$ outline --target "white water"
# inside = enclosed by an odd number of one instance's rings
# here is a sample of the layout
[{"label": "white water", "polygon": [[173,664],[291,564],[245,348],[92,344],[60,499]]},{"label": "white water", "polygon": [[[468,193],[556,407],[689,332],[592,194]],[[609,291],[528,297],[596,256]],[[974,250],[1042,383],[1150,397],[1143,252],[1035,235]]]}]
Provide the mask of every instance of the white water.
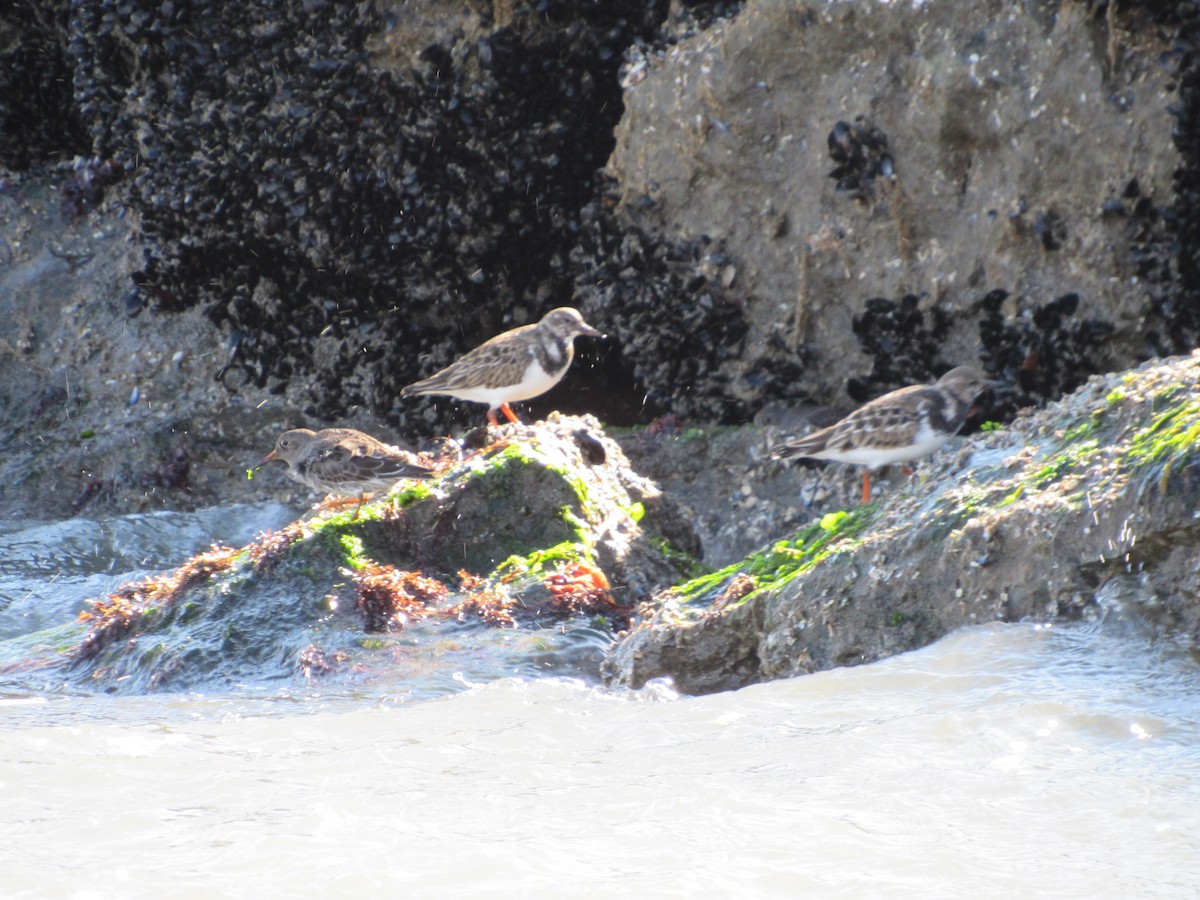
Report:
[{"label": "white water", "polygon": [[587,897],[1188,897],[1200,894],[1200,669],[1189,655],[1111,618],[1105,623],[1054,628],[992,625],[959,632],[924,650],[875,664],[699,698],[677,698],[664,686],[619,693],[560,679],[491,681],[439,699],[411,703],[381,687],[310,684],[247,686],[210,695],[111,696],[18,689],[0,693],[0,897],[17,897],[576,896]]}]

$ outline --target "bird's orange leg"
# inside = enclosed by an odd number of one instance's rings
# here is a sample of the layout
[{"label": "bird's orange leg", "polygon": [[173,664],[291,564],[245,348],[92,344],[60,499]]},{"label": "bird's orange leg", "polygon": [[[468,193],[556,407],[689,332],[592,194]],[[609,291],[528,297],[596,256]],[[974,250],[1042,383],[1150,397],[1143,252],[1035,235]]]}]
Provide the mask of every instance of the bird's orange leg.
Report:
[{"label": "bird's orange leg", "polygon": [[493,427],[498,427],[499,424],[495,409],[488,408],[487,415],[489,425]]},{"label": "bird's orange leg", "polygon": [[314,507],[314,511],[322,513],[342,510],[352,505],[356,507],[352,519],[357,520],[362,507],[366,501],[367,493],[360,493],[357,497],[351,496],[341,496],[329,495],[322,501]]},{"label": "bird's orange leg", "polygon": [[505,415],[509,422],[520,425],[521,421],[513,411],[507,402],[500,405],[500,409]]},{"label": "bird's orange leg", "polygon": [[862,503],[865,504],[869,502],[871,494],[870,489],[870,469],[864,469],[863,477],[862,498]]}]

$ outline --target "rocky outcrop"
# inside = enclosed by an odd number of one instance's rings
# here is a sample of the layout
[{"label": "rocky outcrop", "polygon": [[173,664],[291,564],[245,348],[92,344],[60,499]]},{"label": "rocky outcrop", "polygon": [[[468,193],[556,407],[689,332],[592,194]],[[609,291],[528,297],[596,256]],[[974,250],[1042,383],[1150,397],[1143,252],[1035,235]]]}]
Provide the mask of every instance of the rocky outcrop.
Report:
[{"label": "rocky outcrop", "polygon": [[[398,389],[495,333],[567,302],[611,335],[585,347],[565,380],[527,412],[592,411],[609,424],[641,424],[672,410],[685,424],[743,423],[784,401],[847,405],[979,357],[1006,385],[990,418],[1005,420],[1020,406],[1052,400],[1093,373],[1192,345],[1200,334],[1189,193],[1173,195],[1172,125],[1191,134],[1193,4],[955,3],[610,2],[599,6],[531,3],[333,2],[309,8],[277,0],[251,7],[135,0],[81,5],[43,16],[27,5],[0,23],[0,357],[13,373],[0,386],[2,511],[12,515],[94,515],[280,497],[286,488],[240,477],[285,426],[354,426],[408,445],[473,419],[473,408],[441,400],[397,401]],[[765,506],[756,505],[753,536],[771,533]],[[716,541],[735,555],[745,552],[734,532]],[[606,160],[613,180],[593,177]]]},{"label": "rocky outcrop", "polygon": [[1171,137],[1176,71],[1165,61],[1172,37],[1141,12],[1113,3],[821,3],[751,0],[737,16],[662,52],[637,58],[626,75],[625,108],[609,170],[619,184],[622,210],[635,221],[677,239],[707,237],[722,245],[726,260],[712,272],[744,306],[748,330],[740,357],[725,364],[729,395],[755,408],[774,396],[807,396],[827,402],[861,402],[899,385],[925,380],[933,368],[984,361],[989,372],[1012,385],[1002,412],[1056,398],[1094,373],[1135,365],[1151,351],[1173,352],[1177,314],[1160,307],[1167,241],[1150,247],[1180,159]]},{"label": "rocky outcrop", "polygon": [[[213,547],[172,571],[127,584],[97,601],[76,627],[78,644],[60,657],[4,661],[13,669],[61,667],[79,681],[113,690],[177,689],[241,679],[334,676],[370,671],[387,678],[416,666],[423,690],[438,671],[477,667],[481,655],[498,658],[497,669],[554,671],[594,677],[614,628],[623,627],[636,603],[681,578],[687,555],[659,531],[684,531],[655,486],[631,472],[621,452],[592,419],[556,417],[535,427],[504,426],[496,442],[461,459],[443,459],[437,480],[415,483],[360,507],[351,499],[238,548]],[[515,631],[515,639],[485,636],[498,631]],[[64,632],[52,642],[62,646],[71,638]]]},{"label": "rocky outcrop", "polygon": [[[584,349],[562,385],[522,411],[595,410],[609,423],[656,424],[621,438],[642,471],[691,508],[667,541],[721,566],[798,527],[800,536],[752,557],[741,580],[726,572],[668,600],[688,628],[665,638],[663,610],[618,649],[613,677],[632,684],[654,672],[697,672],[701,638],[729,671],[692,677],[695,691],[914,647],[962,621],[1075,608],[1060,588],[1003,593],[991,553],[965,577],[938,540],[918,545],[908,519],[947,510],[955,547],[976,551],[975,508],[959,522],[953,486],[938,487],[936,509],[917,506],[898,475],[883,487],[892,504],[834,518],[857,474],[849,467],[785,467],[766,458],[770,443],[815,421],[794,410],[797,399],[844,406],[975,359],[1003,383],[988,417],[1007,422],[1021,407],[1053,401],[1094,373],[1194,345],[1200,332],[1195,217],[1196,4],[787,2],[558,4],[470,3],[190,5],[134,0],[76,5],[42,17],[28,5],[0,23],[0,233],[0,415],[0,513],[51,518],[307,496],[279,477],[244,478],[285,426],[355,426],[411,447],[479,412],[443,399],[398,404],[396,389],[494,333],[570,301],[611,336]],[[863,637],[843,624],[799,651],[797,633],[818,634],[828,610],[792,614],[784,591],[802,568],[833,599],[861,574],[846,550],[866,540],[888,549],[865,569],[878,593],[857,585]],[[1025,504],[1057,481],[1052,468],[990,511],[1008,523],[986,543],[1019,553],[1015,530],[1051,520]],[[981,442],[977,469],[1004,491],[1004,474],[986,455],[1027,434],[1034,453],[1051,453],[1056,439],[1021,420]],[[1099,545],[1066,542],[1067,569],[1094,572]],[[661,579],[632,564],[617,580],[642,597]],[[963,589],[963,608],[928,612],[922,596]],[[1146,488],[1132,518],[1174,508]],[[1119,577],[1102,575],[1107,599],[1130,594]],[[1153,570],[1186,569],[1186,557],[1165,553]],[[1163,604],[1167,618],[1191,630],[1187,610]],[[1113,402],[1101,424],[1140,413]],[[1169,487],[1192,470],[1172,466]],[[607,158],[610,180],[592,177]]]},{"label": "rocky outcrop", "polygon": [[639,686],[652,678],[668,676],[686,693],[705,693],[837,666],[865,663],[925,645],[959,626],[988,621],[1059,621],[1099,614],[1115,605],[1195,644],[1200,638],[1200,410],[1200,352],[1189,357],[1150,364],[1129,373],[1093,379],[1076,393],[999,431],[968,440],[958,453],[944,452],[924,462],[912,485],[851,513],[836,513],[726,569],[659,594],[638,626],[620,640],[604,667],[613,683]]},{"label": "rocky outcrop", "polygon": [[[22,7],[10,23],[0,16],[0,193],[53,162],[79,157],[80,167],[64,189],[63,210],[71,224],[81,223],[103,204],[125,210],[138,253],[129,268],[123,314],[175,315],[199,310],[196,325],[220,336],[207,373],[236,395],[269,391],[316,415],[336,418],[355,406],[416,432],[469,417],[441,403],[395,403],[399,390],[503,329],[537,320],[550,307],[571,303],[573,288],[611,280],[606,266],[613,255],[645,277],[623,281],[617,299],[635,311],[651,309],[663,323],[738,337],[737,312],[712,305],[698,259],[702,249],[670,244],[614,219],[597,175],[612,147],[614,126],[621,114],[618,72],[626,46],[654,38],[668,1],[612,0],[602,5],[331,0],[313,6],[274,0],[252,5],[131,1],[82,4],[42,15]],[[634,416],[647,392],[597,392],[590,406],[544,407],[606,411],[606,418]],[[632,381],[630,362],[612,345],[600,357],[613,384]],[[603,323],[613,317],[595,289],[584,298]],[[687,311],[657,301],[666,297],[698,301]],[[650,394],[666,399],[674,386],[647,384]],[[705,414],[719,413],[719,397],[708,391]]]}]

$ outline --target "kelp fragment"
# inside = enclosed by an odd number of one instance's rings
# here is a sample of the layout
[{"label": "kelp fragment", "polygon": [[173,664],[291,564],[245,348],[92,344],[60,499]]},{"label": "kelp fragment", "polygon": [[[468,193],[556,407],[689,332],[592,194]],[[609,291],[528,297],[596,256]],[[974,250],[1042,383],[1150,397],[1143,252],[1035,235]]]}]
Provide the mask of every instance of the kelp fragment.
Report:
[{"label": "kelp fragment", "polygon": [[448,593],[447,587],[438,580],[424,576],[417,572],[399,570],[392,566],[369,562],[362,570],[351,572],[356,596],[356,606],[363,614],[367,631],[401,631],[411,619],[425,617],[430,611],[430,606],[444,600]]},{"label": "kelp fragment", "polygon": [[89,601],[91,608],[80,613],[79,620],[92,623],[77,652],[78,658],[87,660],[94,657],[104,648],[132,632],[138,619],[172,603],[188,589],[211,576],[228,570],[233,564],[236,551],[229,547],[215,545],[208,551],[197,555],[174,571],[146,578],[140,581],[125,585],[101,600]]}]

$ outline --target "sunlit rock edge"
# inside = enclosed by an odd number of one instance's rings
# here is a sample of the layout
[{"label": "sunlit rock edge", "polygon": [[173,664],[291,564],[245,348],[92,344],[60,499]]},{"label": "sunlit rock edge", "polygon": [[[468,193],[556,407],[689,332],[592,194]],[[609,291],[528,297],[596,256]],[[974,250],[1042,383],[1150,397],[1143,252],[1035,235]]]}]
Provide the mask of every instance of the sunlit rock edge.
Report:
[{"label": "sunlit rock edge", "polygon": [[[825,528],[808,526],[806,540],[770,545],[718,574],[659,594],[638,625],[615,646],[604,667],[609,682],[636,687],[653,678],[670,677],[682,692],[703,693],[845,665],[867,663],[932,642],[957,627],[992,621],[1066,621],[1106,614],[1129,615],[1194,645],[1200,635],[1200,575],[1194,561],[1200,554],[1200,469],[1196,461],[1200,434],[1200,353],[1090,380],[1075,393],[998,431],[970,437],[923,462],[912,480],[847,516],[825,516]],[[744,575],[757,569],[766,572],[747,585]],[[805,555],[807,547],[820,538],[820,553]],[[778,561],[789,554],[796,560],[790,567]]]},{"label": "sunlit rock edge", "polygon": [[[536,425],[508,425],[492,431],[490,445],[439,460],[440,476],[432,482],[400,483],[393,492],[365,503],[320,504],[307,517],[239,548],[213,547],[174,570],[129,583],[95,602],[82,618],[83,634],[54,654],[28,660],[31,668],[61,663],[72,682],[123,691],[187,688],[222,683],[402,670],[419,660],[418,673],[446,667],[497,640],[480,633],[514,630],[543,637],[513,641],[508,656],[518,667],[537,657],[546,671],[562,671],[555,654],[568,657],[569,673],[595,677],[601,651],[616,629],[627,625],[635,604],[681,578],[692,561],[686,524],[651,482],[632,473],[620,449],[593,418],[552,416]],[[582,630],[595,651],[590,665],[580,666],[570,647]],[[425,660],[438,645],[443,660]]]}]

